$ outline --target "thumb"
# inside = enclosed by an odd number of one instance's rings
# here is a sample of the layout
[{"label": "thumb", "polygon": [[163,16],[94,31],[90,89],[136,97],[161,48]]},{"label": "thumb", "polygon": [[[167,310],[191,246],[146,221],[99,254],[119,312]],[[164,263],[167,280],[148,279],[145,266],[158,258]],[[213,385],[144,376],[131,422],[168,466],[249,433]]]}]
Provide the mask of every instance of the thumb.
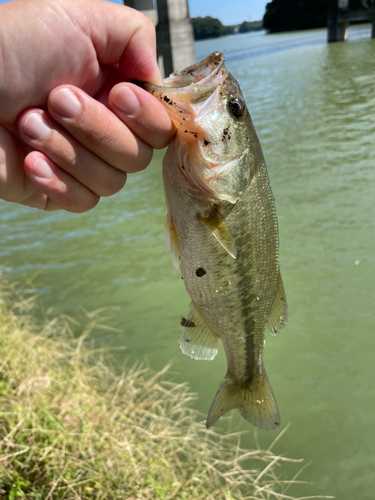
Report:
[{"label": "thumb", "polygon": [[[120,70],[126,79],[135,79],[152,83],[160,84],[161,78],[156,60],[156,39],[154,25],[148,18],[139,12],[129,7],[112,4],[101,0],[89,0],[87,10],[89,17],[90,37],[95,48],[99,63],[105,65],[119,64]],[[93,2],[96,8],[93,10]]]}]

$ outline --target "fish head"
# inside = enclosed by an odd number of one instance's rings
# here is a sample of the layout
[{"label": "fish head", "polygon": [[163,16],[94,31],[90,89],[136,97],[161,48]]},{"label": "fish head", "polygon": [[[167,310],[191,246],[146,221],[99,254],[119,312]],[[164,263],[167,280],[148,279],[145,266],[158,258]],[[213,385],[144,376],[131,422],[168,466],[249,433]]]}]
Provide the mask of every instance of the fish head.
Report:
[{"label": "fish head", "polygon": [[224,63],[224,55],[220,52],[215,52],[202,61],[181,71],[177,71],[163,81],[163,85],[159,87],[149,84],[143,84],[144,88],[161,101],[167,110],[176,126],[177,131],[174,145],[180,165],[175,168],[182,168],[188,184],[202,195],[235,203],[249,184],[251,179],[251,170],[249,162],[251,158],[251,134],[249,128],[251,121],[241,90],[237,82],[227,70]]}]

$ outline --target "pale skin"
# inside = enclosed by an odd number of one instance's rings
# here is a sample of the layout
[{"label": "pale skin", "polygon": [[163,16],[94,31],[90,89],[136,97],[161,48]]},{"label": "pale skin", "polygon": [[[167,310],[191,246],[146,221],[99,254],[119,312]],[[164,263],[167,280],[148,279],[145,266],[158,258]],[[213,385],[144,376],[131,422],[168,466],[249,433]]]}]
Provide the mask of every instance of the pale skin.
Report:
[{"label": "pale skin", "polygon": [[175,131],[169,115],[160,102],[147,92],[130,83],[131,78],[160,85],[161,79],[156,62],[155,35],[153,24],[140,13],[132,9],[100,0],[14,0],[0,6],[0,199],[50,211],[60,209],[78,213],[84,212],[96,206],[101,196],[109,196],[118,192],[125,185],[127,174],[140,171],[150,163],[153,150],[165,147],[172,139]]}]

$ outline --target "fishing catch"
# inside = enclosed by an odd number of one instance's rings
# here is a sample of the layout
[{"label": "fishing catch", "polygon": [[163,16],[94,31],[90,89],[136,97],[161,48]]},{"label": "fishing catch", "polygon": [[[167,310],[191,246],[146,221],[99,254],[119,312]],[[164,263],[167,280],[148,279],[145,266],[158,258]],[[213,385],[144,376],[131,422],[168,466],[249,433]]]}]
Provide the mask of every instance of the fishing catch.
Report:
[{"label": "fishing catch", "polygon": [[266,329],[274,336],[285,326],[287,319],[287,305],[278,262],[278,226],[273,196],[260,144],[238,83],[225,68],[223,53],[215,52],[202,61],[165,79],[162,87],[146,84],[142,85],[164,104],[177,128],[177,132],[165,155],[163,163],[163,181],[168,212],[165,230],[166,249],[171,252],[173,264],[181,269],[183,279],[191,300],[189,315],[182,319],[183,332],[179,342],[182,353],[197,360],[212,360],[217,352],[219,338],[223,344],[228,364],[227,372],[217,392],[207,416],[206,426],[210,427],[229,410],[237,408],[245,419],[260,429],[267,430],[276,429],[280,424],[279,412],[262,360]]}]

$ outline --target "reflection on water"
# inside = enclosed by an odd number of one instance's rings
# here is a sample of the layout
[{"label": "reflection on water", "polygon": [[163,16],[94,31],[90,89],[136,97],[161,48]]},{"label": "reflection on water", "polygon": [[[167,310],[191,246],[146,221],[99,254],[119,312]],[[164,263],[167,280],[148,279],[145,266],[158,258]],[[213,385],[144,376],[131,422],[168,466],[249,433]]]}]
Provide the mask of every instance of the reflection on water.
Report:
[{"label": "reflection on water", "polygon": [[[261,33],[240,35],[197,43],[197,57],[203,57],[215,50],[225,50],[229,70],[239,80],[262,143],[276,200],[280,226],[282,272],[289,304],[290,317],[288,327],[276,338],[267,337],[265,363],[280,409],[283,427],[291,420],[291,427],[278,445],[277,452],[313,461],[305,476],[315,481],[315,487],[300,486],[301,495],[313,492],[333,494],[340,500],[373,500],[375,390],[373,382],[375,271],[375,168],[375,41],[370,39],[370,28],[357,27],[350,30],[351,42],[327,45],[325,30],[267,36]],[[153,368],[160,368],[172,358],[178,361],[174,366],[175,380],[191,382],[194,390],[199,392],[198,407],[206,413],[226,367],[223,352],[212,362],[196,362],[181,355],[177,343],[180,334],[179,317],[186,315],[189,301],[178,272],[171,266],[169,254],[164,253],[162,235],[165,214],[160,173],[162,153],[158,152],[148,170],[130,177],[127,188],[114,197],[102,200],[98,207],[88,214],[40,213],[4,203],[0,204],[1,243],[0,254],[12,277],[41,273],[38,278],[46,308],[52,305],[59,311],[76,314],[79,305],[88,310],[114,305],[110,324],[123,332],[118,342],[127,346],[127,355],[134,359],[147,355]],[[264,447],[275,436],[259,432],[261,443]],[[248,425],[236,415],[233,424],[244,430]],[[247,444],[253,445],[251,432]]]}]

